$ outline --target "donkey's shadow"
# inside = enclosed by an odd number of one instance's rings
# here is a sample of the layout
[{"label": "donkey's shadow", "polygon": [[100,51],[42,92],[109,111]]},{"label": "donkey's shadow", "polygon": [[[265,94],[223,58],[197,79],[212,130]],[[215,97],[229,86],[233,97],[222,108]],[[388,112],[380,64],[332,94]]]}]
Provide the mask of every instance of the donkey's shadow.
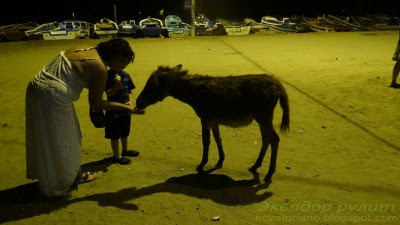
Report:
[{"label": "donkey's shadow", "polygon": [[217,203],[230,206],[245,205],[264,201],[272,195],[272,193],[264,190],[268,187],[268,184],[260,184],[259,180],[255,179],[245,180],[235,180],[225,175],[204,173],[206,174],[190,174],[178,177],[174,177],[170,178],[164,182],[145,187],[138,189],[135,187],[126,188],[116,192],[111,192],[95,194],[87,196],[68,199],[69,198],[50,200],[40,195],[38,189],[38,183],[36,182],[23,185],[9,189],[0,191],[0,199],[2,199],[0,206],[0,223],[11,221],[16,221],[37,216],[44,214],[48,214],[55,210],[64,208],[72,204],[87,201],[92,201],[96,202],[101,206],[112,206],[126,210],[139,210],[138,206],[131,202],[142,197],[160,193],[182,194],[199,198],[200,199],[209,199]]},{"label": "donkey's shadow", "polygon": [[[272,195],[272,193],[264,190],[270,185],[266,183],[261,184],[258,179],[242,180],[238,180],[236,181],[226,175],[218,174],[205,174],[190,174],[178,177],[173,177],[161,183],[139,189],[134,188],[129,188],[123,189],[115,193],[107,193],[97,194],[77,199],[78,201],[87,200],[97,201],[101,205],[113,206],[125,209],[138,209],[138,207],[131,204],[125,205],[124,203],[140,198],[140,197],[152,195],[158,193],[164,193],[181,194],[202,199],[209,199],[217,203],[230,206],[245,205],[264,201]],[[256,193],[260,191],[262,193]]]}]

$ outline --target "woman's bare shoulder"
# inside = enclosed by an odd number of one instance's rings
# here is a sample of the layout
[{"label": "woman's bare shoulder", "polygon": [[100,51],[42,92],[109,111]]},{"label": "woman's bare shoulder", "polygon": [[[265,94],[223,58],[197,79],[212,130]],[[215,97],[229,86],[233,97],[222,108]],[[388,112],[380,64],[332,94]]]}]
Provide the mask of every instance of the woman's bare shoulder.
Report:
[{"label": "woman's bare shoulder", "polygon": [[89,46],[85,45],[83,46],[76,46],[69,48],[65,50],[65,54],[69,54],[77,52],[77,50],[84,49],[88,49],[94,46]]},{"label": "woman's bare shoulder", "polygon": [[64,55],[71,61],[82,61],[80,62],[87,61],[99,61],[100,59],[100,57],[97,52],[93,47],[89,47],[81,46],[84,48],[76,47],[70,48],[66,50],[65,49]]}]

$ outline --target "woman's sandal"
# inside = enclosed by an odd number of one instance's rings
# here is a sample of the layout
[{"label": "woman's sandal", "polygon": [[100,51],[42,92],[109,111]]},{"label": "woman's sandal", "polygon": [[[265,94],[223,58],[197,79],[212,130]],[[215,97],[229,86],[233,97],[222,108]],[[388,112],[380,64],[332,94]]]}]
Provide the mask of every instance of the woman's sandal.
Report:
[{"label": "woman's sandal", "polygon": [[79,183],[80,184],[87,183],[98,179],[100,175],[97,173],[93,173],[89,171],[86,172],[82,173],[81,172],[81,177]]}]

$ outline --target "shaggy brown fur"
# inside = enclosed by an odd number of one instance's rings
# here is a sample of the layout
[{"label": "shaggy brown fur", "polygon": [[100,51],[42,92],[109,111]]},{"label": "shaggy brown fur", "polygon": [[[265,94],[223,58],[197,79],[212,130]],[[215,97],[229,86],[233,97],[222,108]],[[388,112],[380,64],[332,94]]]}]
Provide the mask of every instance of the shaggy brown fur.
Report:
[{"label": "shaggy brown fur", "polygon": [[165,97],[170,96],[190,105],[201,119],[202,129],[203,155],[201,163],[198,165],[197,169],[200,173],[208,160],[208,156],[210,141],[210,130],[212,130],[214,138],[216,142],[219,154],[219,160],[215,168],[221,168],[225,157],[220,136],[219,128],[219,124],[234,127],[248,126],[254,119],[259,123],[262,139],[262,146],[258,157],[255,163],[249,170],[254,174],[261,165],[267,150],[269,144],[271,144],[271,157],[269,170],[264,180],[271,183],[271,177],[275,171],[278,148],[280,139],[273,126],[273,115],[275,107],[279,99],[283,112],[280,130],[285,131],[289,129],[289,107],[287,94],[281,83],[275,78],[267,74],[218,77],[196,75],[189,75],[187,70],[181,70],[182,64],[171,68],[167,66],[159,66],[157,70],[153,72],[149,78],[145,87],[136,100],[136,107],[141,110],[159,101],[162,101]]}]

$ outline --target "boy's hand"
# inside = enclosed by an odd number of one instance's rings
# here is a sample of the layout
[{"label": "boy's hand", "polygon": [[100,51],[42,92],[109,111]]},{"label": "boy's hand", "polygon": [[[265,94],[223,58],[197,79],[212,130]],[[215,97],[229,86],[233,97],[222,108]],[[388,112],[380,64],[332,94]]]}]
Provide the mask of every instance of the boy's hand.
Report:
[{"label": "boy's hand", "polygon": [[122,83],[121,80],[115,80],[113,88],[113,90],[117,91],[122,87]]}]

